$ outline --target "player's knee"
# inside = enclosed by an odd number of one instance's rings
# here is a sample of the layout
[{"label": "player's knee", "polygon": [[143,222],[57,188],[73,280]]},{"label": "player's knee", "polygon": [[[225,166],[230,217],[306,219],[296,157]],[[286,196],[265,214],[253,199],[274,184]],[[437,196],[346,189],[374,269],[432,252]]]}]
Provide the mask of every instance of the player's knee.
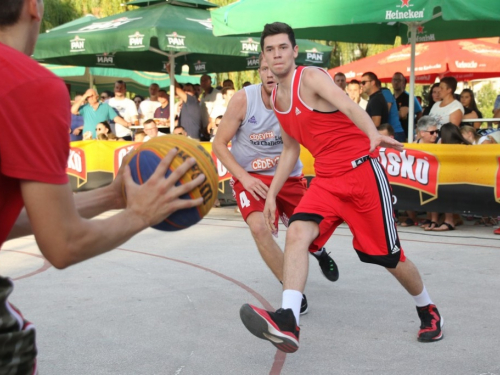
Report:
[{"label": "player's knee", "polygon": [[319,227],[315,222],[311,221],[294,221],[290,226],[287,231],[287,235],[286,239],[287,243],[303,243],[308,245],[313,242],[315,238],[319,235]]},{"label": "player's knee", "polygon": [[252,235],[255,239],[259,239],[265,236],[269,236],[270,235],[270,231],[268,227],[266,225],[263,220],[261,221],[254,220],[249,225]]}]

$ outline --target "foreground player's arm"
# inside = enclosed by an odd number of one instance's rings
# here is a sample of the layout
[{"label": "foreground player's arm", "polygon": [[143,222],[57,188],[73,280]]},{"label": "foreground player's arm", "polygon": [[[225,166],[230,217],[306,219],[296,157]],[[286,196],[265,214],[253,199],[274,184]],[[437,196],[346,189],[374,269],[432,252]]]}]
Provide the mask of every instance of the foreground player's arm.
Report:
[{"label": "foreground player's arm", "polygon": [[287,134],[281,126],[281,134],[283,142],[283,149],[279,159],[278,165],[270,187],[268,193],[263,213],[268,227],[274,234],[277,230],[274,225],[276,208],[275,200],[279,192],[291,174],[300,155],[300,144],[293,138]]},{"label": "foreground player's arm", "polygon": [[[162,161],[151,178],[144,185],[138,185],[132,180],[129,168],[125,168],[123,175],[127,193],[127,205],[125,209],[113,216],[103,220],[87,220],[79,215],[78,208],[88,215],[92,215],[101,210],[93,205],[102,203],[106,195],[85,195],[79,202],[80,207],[75,206],[69,184],[57,185],[25,180],[21,182],[21,191],[32,229],[41,252],[56,268],[64,268],[111,250],[123,243],[142,230],[157,223],[177,210],[198,206],[203,202],[202,198],[191,200],[179,199],[180,196],[189,192],[204,180],[203,174],[185,185],[175,186],[175,184],[196,161],[189,159],[173,172],[168,178],[163,177],[175,155],[175,151],[171,151]],[[120,203],[115,201],[108,204],[111,206]],[[108,190],[110,196],[115,194]]]},{"label": "foreground player's arm", "polygon": [[301,82],[300,90],[305,90],[307,94],[311,94],[317,96],[345,114],[360,129],[367,135],[370,141],[370,148],[369,152],[373,152],[379,146],[393,148],[400,151],[403,151],[403,145],[395,139],[385,136],[380,135],[369,115],[358,105],[347,96],[332,80],[327,78],[323,72],[317,69],[306,69],[304,72],[304,78]]},{"label": "foreground player's arm", "polygon": [[253,177],[244,169],[240,166],[231,153],[227,146],[238,130],[245,117],[247,108],[247,100],[245,90],[240,90],[233,96],[228,105],[226,112],[222,118],[213,142],[212,148],[216,156],[235,178],[240,181],[246,191],[250,192],[255,199],[259,200],[259,196],[266,200],[268,188],[261,180]]}]

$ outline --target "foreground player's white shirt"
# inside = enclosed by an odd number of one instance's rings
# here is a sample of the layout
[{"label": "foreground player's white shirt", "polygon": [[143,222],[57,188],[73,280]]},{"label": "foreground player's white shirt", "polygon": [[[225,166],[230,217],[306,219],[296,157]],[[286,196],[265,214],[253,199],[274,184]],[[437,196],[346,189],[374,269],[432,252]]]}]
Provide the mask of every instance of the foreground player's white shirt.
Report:
[{"label": "foreground player's white shirt", "polygon": [[[266,175],[274,175],[276,170],[277,164],[283,148],[283,143],[279,123],[272,109],[267,109],[263,102],[261,91],[261,84],[247,86],[244,88],[247,99],[247,108],[246,115],[240,127],[231,141],[231,152],[238,164],[243,167],[246,171]],[[299,158],[291,174],[293,177],[302,175],[302,164]]]}]

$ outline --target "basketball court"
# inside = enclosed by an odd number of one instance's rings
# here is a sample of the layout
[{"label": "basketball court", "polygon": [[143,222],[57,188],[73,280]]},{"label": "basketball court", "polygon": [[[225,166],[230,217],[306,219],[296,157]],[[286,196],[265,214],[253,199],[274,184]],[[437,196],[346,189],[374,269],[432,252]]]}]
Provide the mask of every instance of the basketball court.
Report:
[{"label": "basketball court", "polygon": [[[500,236],[494,236],[492,228],[472,226],[470,221],[451,232],[427,233],[418,227],[400,228],[400,237],[407,256],[419,267],[430,294],[444,318],[444,339],[436,343],[419,343],[416,339],[419,323],[413,301],[391,275],[381,267],[361,263],[352,249],[352,237],[346,225],[341,225],[326,245],[340,268],[340,280],[333,284],[323,277],[315,260],[310,256],[310,271],[306,292],[311,311],[300,319],[301,332],[299,352],[287,355],[277,351],[272,345],[253,336],[243,326],[239,317],[239,307],[246,302],[274,309],[281,304],[281,287],[261,260],[248,229],[233,206],[214,209],[197,225],[183,231],[168,233],[149,229],[132,239],[117,250],[63,271],[55,270],[41,257],[32,236],[5,243],[0,254],[0,274],[16,279],[11,301],[37,326],[40,373],[53,375],[156,374],[188,375],[325,374],[464,374],[500,375],[500,360],[498,354],[500,297]],[[286,232],[281,226],[278,241],[283,246]]]}]

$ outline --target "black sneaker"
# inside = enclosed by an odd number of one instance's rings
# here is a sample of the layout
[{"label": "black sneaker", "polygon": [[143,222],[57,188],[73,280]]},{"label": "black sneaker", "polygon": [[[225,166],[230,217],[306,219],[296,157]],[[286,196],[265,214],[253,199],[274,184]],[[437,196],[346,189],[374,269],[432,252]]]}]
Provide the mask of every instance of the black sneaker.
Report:
[{"label": "black sneaker", "polygon": [[430,304],[423,307],[417,307],[417,312],[419,317],[421,321],[421,325],[418,334],[418,341],[423,342],[429,342],[438,341],[443,338],[442,328],[444,324],[444,322],[438,311],[436,306],[434,304]]},{"label": "black sneaker", "polygon": [[269,341],[278,349],[286,353],[293,353],[298,350],[299,344],[299,337],[300,329],[296,324],[295,318],[291,309],[279,309],[275,312],[270,312],[245,303],[240,310],[240,318],[247,329],[254,335],[259,338]]},{"label": "black sneaker", "polygon": [[339,276],[339,271],[337,266],[333,259],[329,255],[323,247],[322,249],[323,251],[318,255],[311,253],[318,261],[323,274],[329,280],[333,282],[338,280]]},{"label": "black sneaker", "polygon": [[300,315],[303,315],[308,313],[308,304],[306,296],[303,293],[302,303],[301,301]]}]

